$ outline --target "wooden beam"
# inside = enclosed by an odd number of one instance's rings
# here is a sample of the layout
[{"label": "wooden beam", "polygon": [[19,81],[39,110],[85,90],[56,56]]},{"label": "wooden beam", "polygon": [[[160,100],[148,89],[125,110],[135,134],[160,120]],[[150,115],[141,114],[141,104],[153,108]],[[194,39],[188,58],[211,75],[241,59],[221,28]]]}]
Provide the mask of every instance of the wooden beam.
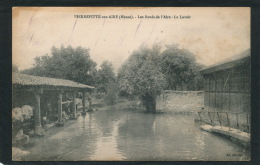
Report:
[{"label": "wooden beam", "polygon": [[82,92],[83,94],[82,102],[83,106],[83,114],[86,114],[86,100],[85,102],[86,96],[85,91]]},{"label": "wooden beam", "polygon": [[58,103],[57,101],[58,105],[58,125],[61,126],[63,125],[62,112],[62,91],[60,91],[58,95]]},{"label": "wooden beam", "polygon": [[215,86],[215,98],[214,102],[215,102],[214,110],[216,110],[217,106],[216,97],[218,96],[216,95],[217,89],[217,81],[218,81],[216,73],[214,74]]},{"label": "wooden beam", "polygon": [[41,97],[39,92],[35,92],[34,95],[35,93],[36,103],[36,107],[34,109],[34,114],[35,126],[34,133],[38,135],[43,135],[43,132],[41,122]]},{"label": "wooden beam", "polygon": [[[220,76],[221,80],[221,112],[223,109],[223,103],[224,105],[223,101],[225,99],[223,99],[224,85],[225,74],[222,73]],[[220,124],[221,126],[221,122],[220,120]]]},{"label": "wooden beam", "polygon": [[212,81],[211,80],[211,76],[209,76],[209,103],[208,101],[209,105],[208,103],[209,108],[211,105],[211,96],[210,98],[211,92],[211,85]]},{"label": "wooden beam", "polygon": [[13,84],[13,88],[16,88],[20,90],[29,91],[39,91],[40,89],[43,90],[59,91],[82,91],[82,90],[86,91],[90,91],[93,89],[89,88],[85,88],[87,89],[82,88],[70,87],[66,87],[50,86],[29,86],[23,85]]},{"label": "wooden beam", "polygon": [[73,98],[72,109],[73,117],[76,118],[76,91],[74,91],[73,94]]},{"label": "wooden beam", "polygon": [[41,126],[41,117],[40,102],[41,102],[40,99],[40,94],[36,92],[35,93],[36,100],[35,115],[35,125],[37,126]]},{"label": "wooden beam", "polygon": [[228,86],[229,84],[229,90],[228,93],[229,91],[228,97],[228,99],[229,103],[228,101],[229,112],[231,112],[231,88],[233,84],[232,85],[233,81],[232,79],[233,77],[233,70],[230,70],[230,79],[228,80],[229,82]]},{"label": "wooden beam", "polygon": [[73,102],[74,101],[64,101],[66,102],[62,102],[62,104],[65,104]]},{"label": "wooden beam", "polygon": [[[239,84],[238,91],[241,92],[242,90],[242,82],[243,84],[242,80],[243,82],[242,76],[243,78],[243,72],[242,71],[244,70],[240,69],[239,72],[239,81],[240,79]],[[241,113],[243,111],[242,106],[242,94],[240,94],[240,99],[239,103],[240,111]]]},{"label": "wooden beam", "polygon": [[89,102],[89,111],[93,111],[92,106],[92,100],[90,96],[88,100]]},{"label": "wooden beam", "polygon": [[40,94],[43,94],[43,88],[40,88],[39,91]]}]

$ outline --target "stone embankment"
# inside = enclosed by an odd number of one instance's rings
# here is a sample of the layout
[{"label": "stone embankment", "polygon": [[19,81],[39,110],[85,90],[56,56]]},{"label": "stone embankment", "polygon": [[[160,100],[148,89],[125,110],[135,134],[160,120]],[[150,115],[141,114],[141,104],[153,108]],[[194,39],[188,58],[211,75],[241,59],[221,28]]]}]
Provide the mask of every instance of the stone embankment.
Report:
[{"label": "stone embankment", "polygon": [[227,127],[219,126],[203,125],[201,125],[200,128],[205,131],[210,132],[216,133],[232,139],[244,145],[250,145],[250,134],[245,132],[243,132],[237,129]]}]

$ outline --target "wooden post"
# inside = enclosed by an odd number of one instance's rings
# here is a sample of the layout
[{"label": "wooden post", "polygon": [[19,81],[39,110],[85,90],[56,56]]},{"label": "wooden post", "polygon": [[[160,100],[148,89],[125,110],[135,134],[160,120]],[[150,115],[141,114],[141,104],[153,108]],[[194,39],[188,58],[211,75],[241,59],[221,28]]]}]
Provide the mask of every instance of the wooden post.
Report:
[{"label": "wooden post", "polygon": [[198,114],[200,118],[200,124],[202,124],[202,119],[199,111]]},{"label": "wooden post", "polygon": [[250,115],[246,114],[246,118],[248,130],[250,133],[250,124],[252,123],[249,123],[249,116]]},{"label": "wooden post", "polygon": [[236,117],[237,125],[237,129],[239,129],[239,128],[238,115],[238,113],[236,113]]},{"label": "wooden post", "polygon": [[89,96],[88,100],[89,104],[89,111],[93,111],[92,106],[92,100]]},{"label": "wooden post", "polygon": [[239,103],[240,107],[240,112],[243,112],[243,107],[242,109],[243,106],[243,102],[242,104],[243,95],[242,97],[243,93],[242,89],[243,79],[242,75],[243,77],[243,73],[240,69],[240,82],[239,86],[240,96],[240,103],[239,101],[240,105]]},{"label": "wooden post", "polygon": [[208,105],[210,108],[211,104],[211,96],[210,98],[211,92],[211,81],[212,83],[211,78],[210,76],[208,82],[209,80],[208,84],[209,82],[209,103]]},{"label": "wooden post", "polygon": [[86,96],[85,91],[83,91],[83,98],[82,102],[83,106],[83,115],[87,114],[86,113],[86,100],[85,102]]},{"label": "wooden post", "polygon": [[217,113],[217,114],[221,128],[222,128],[221,120],[218,112]]},{"label": "wooden post", "polygon": [[60,91],[58,95],[58,103],[57,101],[58,105],[58,124],[56,125],[61,126],[63,126],[62,111],[62,91]]},{"label": "wooden post", "polygon": [[223,109],[223,100],[224,86],[224,76],[222,73],[221,78],[221,90],[220,88],[221,92],[221,112]]},{"label": "wooden post", "polygon": [[214,74],[215,84],[215,98],[214,103],[215,101],[214,105],[215,103],[214,108],[215,111],[217,108],[217,103],[216,99],[217,95],[217,83],[218,79],[217,78],[216,73]]},{"label": "wooden post", "polygon": [[76,118],[76,91],[73,91],[73,101],[72,108],[73,118]]},{"label": "wooden post", "polygon": [[212,124],[213,124],[213,120],[211,119],[210,112],[208,112],[209,117]]},{"label": "wooden post", "polygon": [[35,92],[36,101],[36,105],[34,113],[35,124],[35,128],[34,133],[38,135],[43,135],[43,131],[41,121],[41,98],[40,94],[44,92],[43,91],[42,89],[40,90]]},{"label": "wooden post", "polygon": [[204,76],[203,79],[204,77],[204,106],[206,102],[206,94],[208,90],[207,87],[207,77]]},{"label": "wooden post", "polygon": [[232,85],[233,81],[232,79],[233,77],[233,70],[231,70],[230,73],[230,78],[228,86],[229,84],[229,92],[228,90],[229,94],[229,105],[228,103],[229,107],[229,112],[231,112],[231,88],[233,84]]},{"label": "wooden post", "polygon": [[229,127],[229,131],[230,129],[230,125],[228,113],[226,113],[228,125]]}]

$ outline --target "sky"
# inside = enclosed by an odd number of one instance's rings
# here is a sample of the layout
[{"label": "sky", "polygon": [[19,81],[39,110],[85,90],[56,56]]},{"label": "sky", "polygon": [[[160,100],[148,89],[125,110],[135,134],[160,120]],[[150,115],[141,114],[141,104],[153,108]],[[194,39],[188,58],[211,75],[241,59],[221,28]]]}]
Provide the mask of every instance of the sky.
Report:
[{"label": "sky", "polygon": [[[193,7],[186,8],[166,7],[161,8],[155,7],[144,7],[140,8],[132,7],[70,7],[66,8],[62,7],[13,7],[12,26],[12,60],[14,64],[18,66],[19,70],[27,69],[33,66],[35,56],[50,54],[52,46],[60,47],[61,45],[74,47],[81,46],[90,49],[90,57],[99,65],[105,60],[111,61],[116,71],[127,59],[132,52],[137,49],[143,44],[150,46],[155,43],[159,43],[163,49],[166,45],[173,44],[178,44],[180,48],[187,49],[195,55],[198,63],[208,66],[229,58],[245,50],[250,48],[250,8],[246,7],[239,8],[237,7],[224,7],[220,8],[214,7],[207,7],[203,8]],[[79,18],[74,15],[100,15],[101,18]],[[139,18],[146,15],[153,16],[156,18]],[[112,15],[117,15],[117,18],[104,18]],[[183,20],[179,16],[189,16]],[[122,15],[132,17],[123,19]],[[163,16],[169,16],[172,18],[166,18]]]}]

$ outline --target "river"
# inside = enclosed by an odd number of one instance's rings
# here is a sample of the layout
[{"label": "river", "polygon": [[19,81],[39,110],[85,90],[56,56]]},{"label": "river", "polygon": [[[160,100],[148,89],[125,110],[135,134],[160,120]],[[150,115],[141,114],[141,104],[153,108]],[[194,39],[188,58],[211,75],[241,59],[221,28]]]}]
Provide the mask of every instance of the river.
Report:
[{"label": "river", "polygon": [[152,114],[135,111],[110,109],[106,111],[98,111],[89,113],[84,117],[80,116],[77,120],[70,120],[66,122],[64,127],[56,127],[48,131],[44,137],[38,138],[31,138],[30,143],[22,149],[31,152],[20,159],[26,161],[45,161],[49,160],[56,161],[85,161],[108,160],[154,161],[229,161],[250,160],[250,156],[249,151],[238,145],[220,136],[203,131],[199,127],[199,123],[194,122],[194,116],[191,114],[187,115],[163,113],[156,114]]}]

